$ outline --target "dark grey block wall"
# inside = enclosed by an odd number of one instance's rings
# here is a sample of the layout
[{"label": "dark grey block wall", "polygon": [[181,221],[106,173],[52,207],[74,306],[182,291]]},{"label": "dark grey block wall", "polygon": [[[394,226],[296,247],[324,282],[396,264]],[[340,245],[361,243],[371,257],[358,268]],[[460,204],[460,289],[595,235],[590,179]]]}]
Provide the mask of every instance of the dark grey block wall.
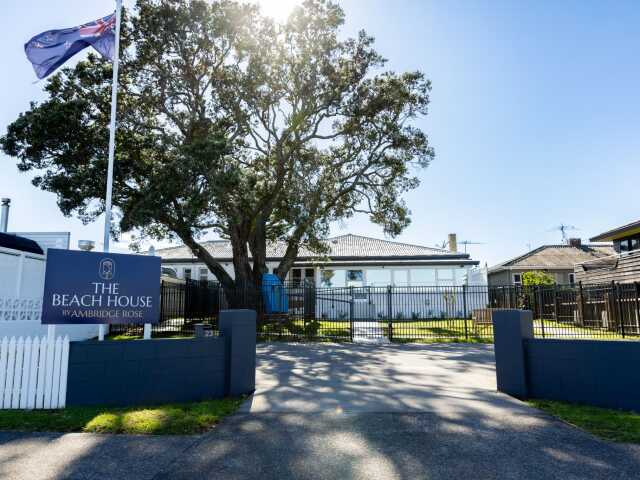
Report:
[{"label": "dark grey block wall", "polygon": [[229,395],[235,396],[255,390],[256,348],[256,312],[251,310],[221,310],[219,318],[219,330],[221,335],[229,340],[226,358],[229,373],[225,386]]},{"label": "dark grey block wall", "polygon": [[70,347],[67,392],[67,405],[138,405],[196,401],[213,398],[222,398],[225,394],[225,384],[227,343],[225,339],[212,337],[199,339],[168,339],[125,341],[103,341],[71,342]]},{"label": "dark grey block wall", "polygon": [[197,401],[251,393],[255,389],[256,335],[255,311],[221,311],[220,326],[220,337],[206,337],[190,339],[160,339],[125,341],[93,341],[71,342],[70,347],[66,405],[112,405],[116,406],[143,405]]},{"label": "dark grey block wall", "polygon": [[564,401],[604,407],[640,411],[640,342],[628,341],[574,340],[533,339],[533,323],[530,313],[516,310],[502,310],[493,316],[498,390],[519,398],[534,398]]},{"label": "dark grey block wall", "polygon": [[631,341],[549,340],[537,339],[524,340],[527,369],[529,397],[535,398],[553,399],[604,407],[640,411],[640,343]]},{"label": "dark grey block wall", "polygon": [[496,373],[498,390],[518,398],[525,398],[527,394],[527,382],[523,338],[533,338],[533,324],[531,311],[513,310],[498,310],[493,312],[492,317],[494,330],[500,333],[494,336],[494,349],[496,360]]}]

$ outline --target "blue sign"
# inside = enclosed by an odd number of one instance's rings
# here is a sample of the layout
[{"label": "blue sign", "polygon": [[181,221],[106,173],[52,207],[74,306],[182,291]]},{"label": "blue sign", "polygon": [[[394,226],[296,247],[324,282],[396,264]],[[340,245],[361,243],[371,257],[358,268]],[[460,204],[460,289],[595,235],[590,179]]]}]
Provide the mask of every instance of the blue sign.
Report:
[{"label": "blue sign", "polygon": [[160,286],[161,264],[159,257],[136,255],[88,252],[54,249],[49,248],[47,254],[42,319],[42,324],[91,324],[158,323],[160,314]]}]

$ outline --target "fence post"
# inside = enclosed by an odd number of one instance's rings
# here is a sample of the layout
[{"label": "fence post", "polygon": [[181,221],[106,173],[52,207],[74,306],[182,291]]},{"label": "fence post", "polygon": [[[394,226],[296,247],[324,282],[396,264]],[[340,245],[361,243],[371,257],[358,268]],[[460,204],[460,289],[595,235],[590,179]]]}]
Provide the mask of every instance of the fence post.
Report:
[{"label": "fence post", "polygon": [[465,284],[464,283],[462,287],[463,291],[463,306],[464,326],[465,340],[468,340],[468,334],[467,315],[468,317],[467,308],[467,285]]},{"label": "fence post", "polygon": [[388,332],[389,340],[391,341],[393,337],[393,326],[392,297],[392,286],[388,284],[387,289],[387,312]]},{"label": "fence post", "polygon": [[636,328],[636,332],[633,333],[640,333],[639,328],[640,330],[640,283],[638,282],[634,282],[635,288],[635,312]]},{"label": "fence post", "polygon": [[349,307],[349,314],[350,336],[350,341],[353,342],[353,326],[354,308],[353,287],[354,286],[350,286],[349,289],[350,296]]},{"label": "fence post", "polygon": [[619,284],[612,283],[615,289],[615,299],[616,313],[620,326],[622,338],[625,338],[624,317],[621,303],[620,292],[620,288]]},{"label": "fence post", "polygon": [[537,287],[538,293],[538,310],[540,318],[541,324],[541,330],[542,338],[545,338],[544,317],[544,302],[543,298],[542,285],[538,285]]},{"label": "fence post", "polygon": [[558,297],[557,286],[555,283],[553,286],[553,296],[554,316],[554,320],[559,323],[558,310]]},{"label": "fence post", "polygon": [[579,283],[579,287],[580,305],[578,318],[579,322],[579,325],[583,326],[585,322],[585,303],[583,291],[582,281],[580,281]]}]

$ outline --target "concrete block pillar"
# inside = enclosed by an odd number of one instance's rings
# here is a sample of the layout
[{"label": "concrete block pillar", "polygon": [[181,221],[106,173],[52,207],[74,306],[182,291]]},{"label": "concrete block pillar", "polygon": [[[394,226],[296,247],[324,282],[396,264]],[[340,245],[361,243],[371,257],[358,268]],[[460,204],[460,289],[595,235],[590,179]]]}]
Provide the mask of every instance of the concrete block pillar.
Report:
[{"label": "concrete block pillar", "polygon": [[235,396],[255,391],[256,347],[256,311],[238,308],[238,310],[221,310],[219,318],[219,329],[221,336],[227,340],[227,367],[225,387],[226,396]]},{"label": "concrete block pillar", "polygon": [[530,310],[506,310],[493,310],[492,317],[494,332],[494,336],[497,385],[499,391],[518,398],[524,399],[528,396],[524,339],[530,339],[534,337],[533,324],[533,316]]}]

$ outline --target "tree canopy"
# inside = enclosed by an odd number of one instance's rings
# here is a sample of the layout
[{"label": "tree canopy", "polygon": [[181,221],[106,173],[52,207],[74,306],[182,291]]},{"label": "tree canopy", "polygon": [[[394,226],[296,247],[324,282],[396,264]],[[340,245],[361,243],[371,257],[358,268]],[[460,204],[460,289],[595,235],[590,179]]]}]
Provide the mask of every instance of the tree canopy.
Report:
[{"label": "tree canopy", "polygon": [[[420,71],[399,73],[384,69],[386,61],[373,47],[374,39],[363,31],[355,38],[341,39],[344,11],[329,0],[307,0],[282,24],[261,15],[257,7],[228,0],[138,0],[134,10],[125,13],[123,20],[113,203],[116,209],[115,232],[135,231],[139,239],[178,239],[188,246],[227,289],[246,282],[258,283],[266,267],[266,244],[280,240],[288,246],[276,273],[283,279],[303,245],[321,254],[330,223],[362,212],[392,236],[400,233],[409,223],[409,212],[401,195],[419,185],[415,172],[426,167],[435,155],[424,132],[415,125],[416,119],[427,114],[431,84]],[[3,152],[18,158],[18,169],[34,172],[33,185],[56,194],[61,212],[91,221],[104,212],[111,76],[112,64],[90,54],[86,59],[50,78],[45,87],[48,99],[34,104],[11,124],[0,141]],[[235,281],[201,245],[202,236],[212,233],[231,240]]]},{"label": "tree canopy", "polygon": [[555,280],[553,276],[547,272],[541,271],[527,271],[522,274],[522,282],[524,286],[553,285],[555,284]]}]

